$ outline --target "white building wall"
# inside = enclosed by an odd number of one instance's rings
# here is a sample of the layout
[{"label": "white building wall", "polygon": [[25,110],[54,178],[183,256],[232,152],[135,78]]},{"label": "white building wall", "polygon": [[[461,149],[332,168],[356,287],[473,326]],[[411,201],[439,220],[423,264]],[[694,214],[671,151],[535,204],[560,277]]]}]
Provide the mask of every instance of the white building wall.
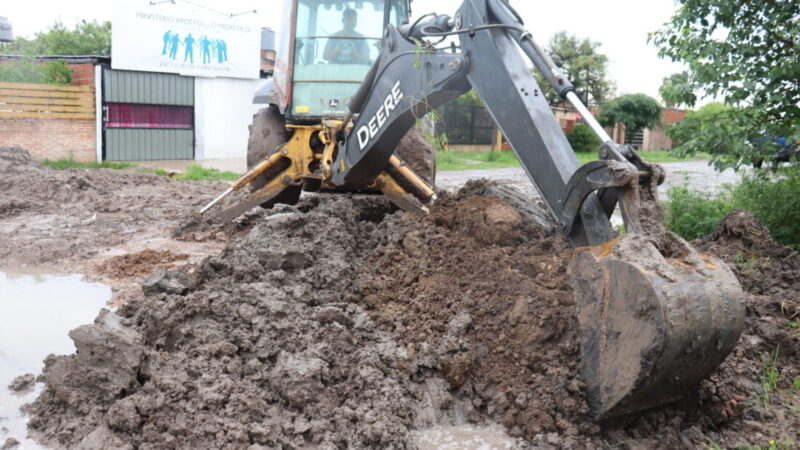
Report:
[{"label": "white building wall", "polygon": [[249,132],[248,127],[252,122],[252,116],[265,105],[252,105],[253,94],[261,80],[250,80],[226,78],[207,78],[195,77],[195,159],[242,158],[246,157]]}]

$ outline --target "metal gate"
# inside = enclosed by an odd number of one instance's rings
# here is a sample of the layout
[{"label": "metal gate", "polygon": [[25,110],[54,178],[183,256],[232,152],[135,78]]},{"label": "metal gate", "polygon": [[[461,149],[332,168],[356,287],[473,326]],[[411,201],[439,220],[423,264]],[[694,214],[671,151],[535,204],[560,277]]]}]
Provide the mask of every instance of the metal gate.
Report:
[{"label": "metal gate", "polygon": [[104,159],[111,161],[161,160],[194,159],[194,78],[171,74],[117,70],[105,68],[103,72],[103,123]]}]

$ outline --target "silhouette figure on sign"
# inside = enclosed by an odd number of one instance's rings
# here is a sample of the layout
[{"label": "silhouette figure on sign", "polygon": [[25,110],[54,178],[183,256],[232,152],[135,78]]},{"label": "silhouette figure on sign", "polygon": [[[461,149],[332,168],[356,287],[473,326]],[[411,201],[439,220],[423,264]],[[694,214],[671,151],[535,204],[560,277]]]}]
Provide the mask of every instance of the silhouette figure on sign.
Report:
[{"label": "silhouette figure on sign", "polygon": [[201,38],[199,42],[202,53],[202,60],[203,64],[211,63],[211,49],[212,41],[208,39],[208,37],[204,35]]},{"label": "silhouette figure on sign", "polygon": [[183,42],[185,46],[184,63],[188,59],[190,63],[194,64],[193,63],[193,54],[194,46],[196,42],[192,36],[190,32],[185,38]]},{"label": "silhouette figure on sign", "polygon": [[163,36],[163,42],[162,55],[166,55],[167,54],[167,50],[169,45],[172,33],[169,29]]},{"label": "silhouette figure on sign", "polygon": [[176,33],[171,34],[170,43],[169,57],[172,59],[176,59],[176,56],[180,41],[180,36]]},{"label": "silhouette figure on sign", "polygon": [[228,60],[227,53],[227,46],[225,41],[219,38],[216,42],[217,54],[219,64],[226,62]]}]

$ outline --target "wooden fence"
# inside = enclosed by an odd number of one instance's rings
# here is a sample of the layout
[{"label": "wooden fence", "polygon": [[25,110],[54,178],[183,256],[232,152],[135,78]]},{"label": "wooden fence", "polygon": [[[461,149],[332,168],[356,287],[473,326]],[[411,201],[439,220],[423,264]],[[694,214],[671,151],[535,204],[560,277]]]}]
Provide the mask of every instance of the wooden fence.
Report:
[{"label": "wooden fence", "polygon": [[41,84],[0,82],[0,118],[38,118],[95,119],[95,94],[93,86],[80,86]]}]

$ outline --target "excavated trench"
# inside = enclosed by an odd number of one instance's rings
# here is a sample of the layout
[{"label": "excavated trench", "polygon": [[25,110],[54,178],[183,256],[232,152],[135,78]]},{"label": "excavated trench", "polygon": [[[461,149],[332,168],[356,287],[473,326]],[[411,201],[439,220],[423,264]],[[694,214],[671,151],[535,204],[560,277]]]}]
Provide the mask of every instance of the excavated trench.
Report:
[{"label": "excavated trench", "polygon": [[[792,411],[800,401],[788,388],[798,371],[800,344],[786,324],[800,309],[800,261],[795,253],[773,242],[752,217],[731,215],[716,234],[698,245],[728,261],[749,293],[747,326],[739,345],[711,378],[678,404],[599,424],[589,422],[579,366],[578,328],[566,268],[573,254],[569,245],[532,212],[496,197],[501,193],[485,182],[472,182],[456,194],[443,194],[427,218],[396,212],[381,197],[321,194],[252,218],[229,235],[226,247],[211,257],[149,274],[127,304],[69,333],[78,350],[74,355],[48,356],[43,374],[44,391],[27,409],[34,437],[53,447],[106,448],[223,447],[234,448],[397,448],[425,446],[425,431],[465,424],[502,428],[519,448],[692,447],[716,443],[723,446],[795,439],[800,421]],[[764,390],[759,391],[762,359],[779,345],[778,382],[764,407]]]}]

